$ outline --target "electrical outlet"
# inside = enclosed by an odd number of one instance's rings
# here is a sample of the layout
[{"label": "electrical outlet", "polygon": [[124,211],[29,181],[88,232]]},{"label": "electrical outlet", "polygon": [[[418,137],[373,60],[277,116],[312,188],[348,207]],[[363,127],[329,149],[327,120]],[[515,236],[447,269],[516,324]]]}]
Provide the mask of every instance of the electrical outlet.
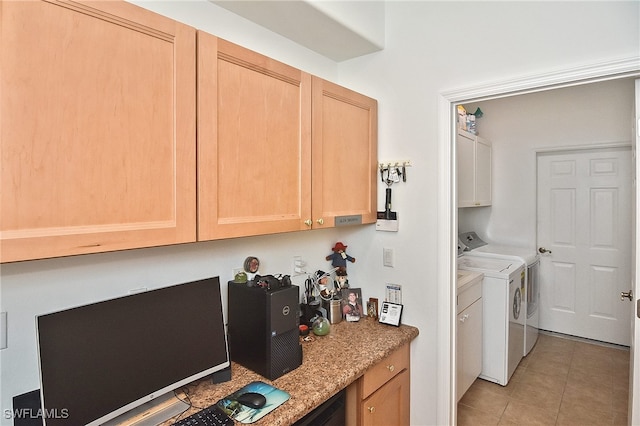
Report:
[{"label": "electrical outlet", "polygon": [[298,255],[294,256],[293,255],[292,266],[292,277],[298,276],[306,274],[305,268],[306,264],[306,262],[304,261],[302,256]]}]

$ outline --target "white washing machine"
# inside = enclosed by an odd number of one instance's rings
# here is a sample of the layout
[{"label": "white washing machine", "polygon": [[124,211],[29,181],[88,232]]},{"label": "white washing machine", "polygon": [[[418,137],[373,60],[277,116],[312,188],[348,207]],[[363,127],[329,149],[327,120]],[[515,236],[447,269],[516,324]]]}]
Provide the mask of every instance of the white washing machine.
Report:
[{"label": "white washing machine", "polygon": [[463,256],[458,258],[458,269],[480,272],[484,274],[482,297],[483,303],[483,356],[481,378],[506,386],[523,356],[524,334],[524,318],[526,314],[524,307],[524,264],[516,259],[505,259],[485,257]]},{"label": "white washing machine", "polygon": [[537,341],[539,333],[539,309],[540,291],[539,276],[540,258],[534,247],[530,249],[526,248],[494,244],[490,243],[476,247],[469,251],[464,252],[464,256],[472,256],[511,259],[516,259],[521,261],[527,265],[525,272],[525,288],[523,296],[526,296],[523,302],[526,310],[525,323],[525,335],[523,349],[523,355],[527,356]]}]

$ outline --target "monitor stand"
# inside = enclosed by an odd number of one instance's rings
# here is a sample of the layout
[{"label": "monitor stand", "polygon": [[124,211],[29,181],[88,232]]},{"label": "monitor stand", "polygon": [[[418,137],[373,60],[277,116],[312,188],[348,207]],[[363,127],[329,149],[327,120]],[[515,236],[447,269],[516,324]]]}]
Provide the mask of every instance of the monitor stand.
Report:
[{"label": "monitor stand", "polygon": [[189,404],[182,400],[185,395],[181,393],[179,398],[174,395],[174,392],[169,392],[157,398],[131,410],[103,424],[103,426],[155,426],[171,418],[180,414],[190,408]]}]

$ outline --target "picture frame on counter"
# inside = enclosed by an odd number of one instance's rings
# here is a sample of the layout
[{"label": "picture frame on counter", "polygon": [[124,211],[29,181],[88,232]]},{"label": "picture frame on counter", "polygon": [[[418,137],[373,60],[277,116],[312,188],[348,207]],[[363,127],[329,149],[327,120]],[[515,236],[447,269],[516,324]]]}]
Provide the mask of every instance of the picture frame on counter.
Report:
[{"label": "picture frame on counter", "polygon": [[349,322],[355,322],[359,321],[361,317],[367,314],[363,311],[362,300],[362,293],[360,288],[348,288],[342,290],[342,311],[344,319]]},{"label": "picture frame on counter", "polygon": [[376,298],[369,298],[368,302],[367,303],[367,315],[372,318],[377,320],[378,316],[378,299]]},{"label": "picture frame on counter", "polygon": [[381,306],[379,317],[379,322],[385,324],[396,326],[396,327],[400,325],[403,308],[403,305],[384,301]]}]

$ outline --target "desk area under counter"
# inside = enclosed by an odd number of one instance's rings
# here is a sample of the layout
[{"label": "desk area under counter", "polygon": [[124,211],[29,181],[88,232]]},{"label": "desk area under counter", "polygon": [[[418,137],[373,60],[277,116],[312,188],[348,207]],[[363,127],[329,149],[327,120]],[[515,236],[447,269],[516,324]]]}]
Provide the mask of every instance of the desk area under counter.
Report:
[{"label": "desk area under counter", "polygon": [[[302,340],[303,359],[302,366],[272,381],[232,361],[232,381],[215,384],[208,378],[197,381],[187,386],[192,407],[181,418],[188,416],[228,395],[253,381],[263,381],[289,393],[291,398],[273,411],[253,424],[257,426],[266,425],[291,425],[319,406],[342,389],[346,389],[346,425],[367,424],[362,412],[366,410],[370,415],[389,415],[388,410],[365,407],[363,403],[375,400],[378,388],[382,391],[386,384],[399,386],[398,381],[403,378],[406,395],[401,402],[408,407],[409,344],[419,333],[417,328],[407,325],[397,327],[381,324],[370,318],[364,318],[357,322],[340,322],[331,326],[331,332],[325,336],[309,335],[308,341]],[[374,383],[367,379],[371,376],[382,377],[382,383]],[[386,370],[387,378],[379,373]],[[162,426],[172,424],[166,421]],[[404,415],[408,418],[408,408]]]}]

